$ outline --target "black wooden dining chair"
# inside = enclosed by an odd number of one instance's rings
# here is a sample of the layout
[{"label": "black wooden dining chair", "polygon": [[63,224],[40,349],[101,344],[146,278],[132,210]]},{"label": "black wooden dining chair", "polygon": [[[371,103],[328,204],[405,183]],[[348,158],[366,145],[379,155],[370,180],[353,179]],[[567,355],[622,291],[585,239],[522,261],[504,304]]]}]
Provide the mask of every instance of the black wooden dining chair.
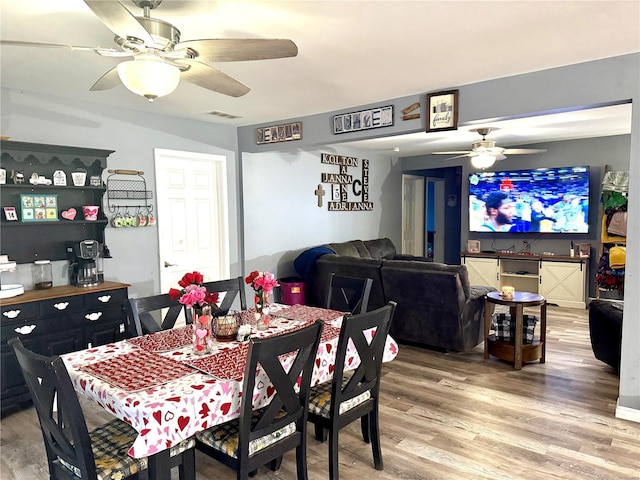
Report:
[{"label": "black wooden dining chair", "polygon": [[[18,337],[8,340],[14,351],[20,366],[37,413],[44,441],[51,480],[68,480],[80,478],[84,480],[120,480],[126,478],[138,478],[138,473],[148,468],[148,458],[133,458],[127,453],[138,434],[128,423],[115,419],[89,432],[87,428],[84,415],[64,362],[59,356],[49,357],[34,353],[24,347]],[[180,480],[195,480],[195,440],[191,438],[171,448],[170,455],[170,465],[179,467]]]},{"label": "black wooden dining chair", "polygon": [[[279,467],[283,454],[296,448],[297,480],[307,480],[306,441],[307,408],[310,383],[323,324],[322,320],[317,320],[314,324],[290,333],[266,338],[250,340],[242,391],[241,410],[239,419],[222,424],[196,434],[197,448],[236,470],[238,480],[246,480],[250,473],[269,463],[274,470]],[[272,383],[274,392],[269,405],[259,410],[253,411],[253,397],[257,370],[264,372]],[[293,355],[289,371],[285,370],[279,357]]]},{"label": "black wooden dining chair", "polygon": [[240,310],[246,310],[246,296],[244,278],[240,276],[240,277],[203,283],[208,292],[222,294],[222,301],[219,306],[219,311],[215,314],[227,314],[238,296],[240,301]]},{"label": "black wooden dining chair", "polygon": [[[376,310],[360,314],[345,315],[342,324],[336,352],[333,381],[312,387],[309,402],[309,421],[314,423],[316,440],[325,441],[329,436],[329,471],[331,480],[338,480],[338,433],[340,429],[360,418],[364,442],[371,443],[375,469],[383,470],[383,463],[380,442],[379,417],[378,413],[381,365],[387,336],[397,303],[391,301],[386,305]],[[353,372],[344,372],[349,342],[351,341],[355,347],[361,362]],[[367,342],[364,332],[372,328],[376,329],[371,343]]]},{"label": "black wooden dining chair", "polygon": [[332,273],[329,282],[329,286],[327,290],[326,308],[351,313],[362,313],[367,311],[368,304],[372,283],[372,278],[359,278],[343,276]]},{"label": "black wooden dining chair", "polygon": [[[173,328],[178,318],[182,313],[185,319],[185,323],[191,323],[190,319],[186,319],[186,311],[184,305],[180,304],[178,300],[171,299],[168,294],[162,294],[139,298],[129,298],[124,301],[124,308],[126,312],[127,319],[127,323],[129,334],[133,337],[156,332]],[[162,318],[160,324],[152,314],[153,312],[157,318]],[[167,309],[163,316],[162,309]]]}]

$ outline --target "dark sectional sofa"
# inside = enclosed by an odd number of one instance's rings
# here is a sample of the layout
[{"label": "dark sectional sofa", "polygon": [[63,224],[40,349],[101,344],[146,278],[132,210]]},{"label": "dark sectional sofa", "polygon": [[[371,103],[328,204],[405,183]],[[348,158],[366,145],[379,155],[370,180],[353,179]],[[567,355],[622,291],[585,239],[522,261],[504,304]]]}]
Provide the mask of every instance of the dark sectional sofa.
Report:
[{"label": "dark sectional sofa", "polygon": [[355,277],[370,277],[373,281],[368,310],[377,308],[392,300],[398,303],[391,329],[392,336],[399,341],[454,351],[468,351],[483,341],[483,317],[484,295],[496,288],[485,286],[470,286],[466,266],[435,263],[426,258],[398,254],[392,241],[386,238],[365,241],[358,240],[323,245],[336,253],[322,254],[308,270],[306,277],[307,304],[323,306],[331,273]]}]

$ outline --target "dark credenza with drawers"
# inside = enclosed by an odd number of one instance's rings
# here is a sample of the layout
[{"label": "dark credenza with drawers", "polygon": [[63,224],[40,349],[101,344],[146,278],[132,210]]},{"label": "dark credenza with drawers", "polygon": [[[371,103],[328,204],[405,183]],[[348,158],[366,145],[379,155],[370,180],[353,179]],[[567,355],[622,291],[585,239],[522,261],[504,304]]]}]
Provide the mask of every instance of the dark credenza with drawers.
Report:
[{"label": "dark credenza with drawers", "polygon": [[7,343],[11,338],[18,337],[28,349],[46,355],[57,355],[121,340],[127,337],[126,318],[122,305],[128,294],[128,284],[112,282],[104,282],[95,287],[84,288],[72,286],[55,287],[45,290],[33,290],[12,298],[0,301],[1,353],[0,365],[1,383],[0,397],[2,410],[29,399],[30,397],[13,351]]}]

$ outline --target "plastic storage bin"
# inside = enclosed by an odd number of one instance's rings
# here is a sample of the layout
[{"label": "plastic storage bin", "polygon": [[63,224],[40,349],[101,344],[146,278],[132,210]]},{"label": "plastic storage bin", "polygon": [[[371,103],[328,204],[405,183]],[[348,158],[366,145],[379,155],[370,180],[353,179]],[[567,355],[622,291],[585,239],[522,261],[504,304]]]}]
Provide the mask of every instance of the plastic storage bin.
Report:
[{"label": "plastic storage bin", "polygon": [[287,277],[279,280],[281,297],[281,302],[287,305],[294,305],[298,304],[303,305],[305,304],[305,283],[301,278],[295,277]]}]

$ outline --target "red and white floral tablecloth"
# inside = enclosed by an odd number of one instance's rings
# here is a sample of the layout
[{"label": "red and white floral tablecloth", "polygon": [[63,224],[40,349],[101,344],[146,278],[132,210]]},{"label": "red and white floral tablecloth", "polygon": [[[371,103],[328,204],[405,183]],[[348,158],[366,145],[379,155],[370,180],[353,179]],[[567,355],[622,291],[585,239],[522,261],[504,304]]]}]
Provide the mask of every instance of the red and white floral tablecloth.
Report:
[{"label": "red and white floral tablecloth", "polygon": [[[243,355],[246,360],[247,343],[215,343],[211,358],[193,355],[190,345],[159,353],[153,351],[155,345],[160,345],[163,351],[168,342],[159,337],[157,341],[124,341],[62,355],[77,392],[97,403],[115,416],[131,424],[140,433],[128,453],[134,457],[145,457],[166,449],[204,429],[237,418],[240,412],[242,384],[240,373]],[[159,373],[156,378],[144,383],[132,377],[120,379],[119,384],[132,385],[126,389],[109,382],[104,375],[97,376],[90,373],[100,371],[102,365],[107,365],[116,374],[126,376],[121,367],[122,361],[142,362],[157,363],[159,356],[166,358],[173,371],[179,371],[174,362],[199,368],[177,377]],[[318,349],[312,384],[316,385],[331,380],[341,317],[326,322],[322,340]],[[252,336],[262,337],[279,334],[302,327],[306,321],[277,317],[281,313],[285,317],[287,306],[277,306],[270,311],[274,318],[268,330],[257,332]],[[269,378],[258,376],[253,397],[255,409],[268,404],[271,392]],[[397,356],[398,344],[388,336],[382,361],[389,362]],[[352,350],[346,364],[354,368],[360,363],[356,353]],[[295,318],[304,318],[305,310],[296,305]],[[215,361],[228,362],[229,369],[221,368]],[[134,370],[142,372],[151,370],[138,365]],[[281,359],[286,368],[293,357]],[[214,376],[203,372],[219,373]],[[149,387],[155,380],[160,383]],[[180,333],[170,335],[180,337]]]}]

